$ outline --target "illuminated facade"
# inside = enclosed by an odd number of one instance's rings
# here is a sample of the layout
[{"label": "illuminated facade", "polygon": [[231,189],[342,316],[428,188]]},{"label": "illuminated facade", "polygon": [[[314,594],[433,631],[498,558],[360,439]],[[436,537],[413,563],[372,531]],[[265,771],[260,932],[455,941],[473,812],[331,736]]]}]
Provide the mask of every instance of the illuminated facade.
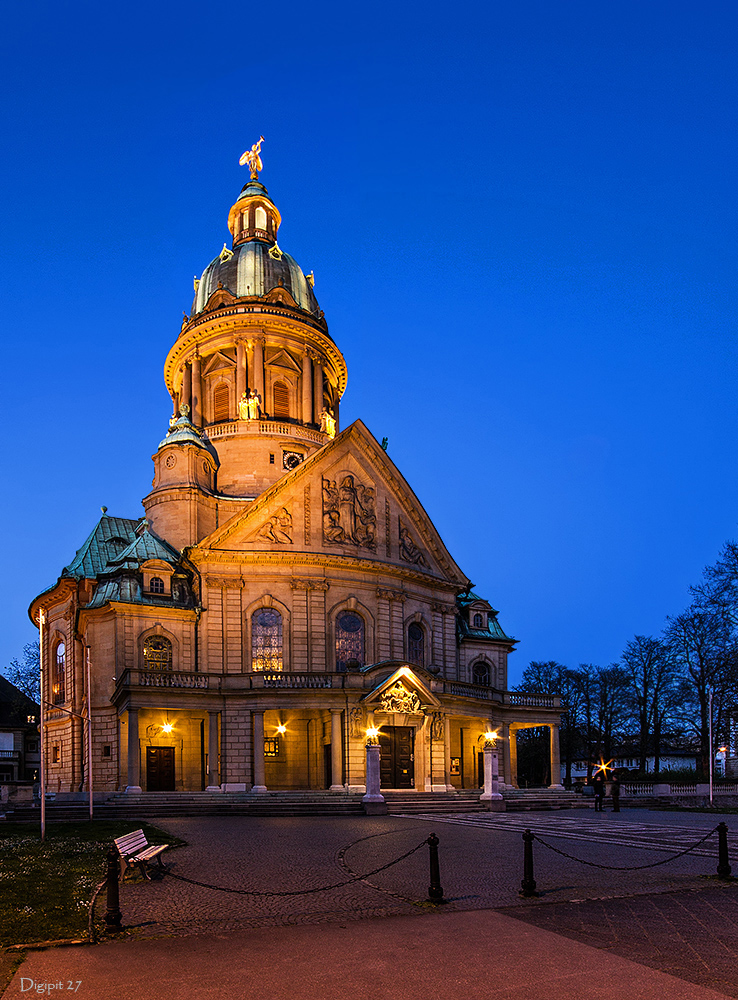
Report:
[{"label": "illuminated facade", "polygon": [[[402,475],[360,420],[341,430],[340,403],[347,379],[346,364],[314,295],[314,282],[277,243],[281,216],[262,184],[253,175],[228,214],[231,239],[196,282],[194,303],[165,362],[164,375],[174,406],[169,428],[153,457],[154,479],[140,519],[103,516],[56,584],[33,601],[30,617],[46,612],[43,658],[48,696],[48,785],[51,791],[76,794],[87,786],[84,714],[92,701],[94,787],[98,791],[321,789],[364,791],[366,729],[380,728],[382,786],[444,792],[481,784],[485,730],[500,729],[503,781],[516,785],[515,730],[527,726],[550,726],[552,774],[558,776],[558,701],[507,692],[507,657],[515,642],[504,633],[490,604],[475,595]],[[91,693],[86,688],[86,655],[90,655]]]}]

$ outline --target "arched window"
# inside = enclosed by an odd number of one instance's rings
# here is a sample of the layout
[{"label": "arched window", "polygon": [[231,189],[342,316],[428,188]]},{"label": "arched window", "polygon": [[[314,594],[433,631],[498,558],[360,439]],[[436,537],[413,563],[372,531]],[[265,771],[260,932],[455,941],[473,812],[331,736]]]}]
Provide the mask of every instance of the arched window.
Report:
[{"label": "arched window", "polygon": [[265,230],[267,225],[267,215],[265,209],[258,205],[255,210],[255,228]]},{"label": "arched window", "polygon": [[164,594],[165,590],[164,582],[161,578],[157,577],[152,577],[150,581],[149,588],[150,593],[159,594]]},{"label": "arched window", "polygon": [[249,213],[246,209],[242,214],[242,230],[249,230]]},{"label": "arched window", "polygon": [[408,628],[408,661],[421,667],[424,667],[424,632],[421,626],[413,621]]},{"label": "arched window", "polygon": [[363,619],[357,614],[351,611],[346,611],[339,614],[336,620],[336,670],[341,672],[351,669],[360,669],[364,664],[365,627]]},{"label": "arched window", "polygon": [[473,683],[480,686],[489,687],[490,685],[490,672],[489,665],[483,661],[479,661],[472,666],[472,675]]},{"label": "arched window", "polygon": [[476,613],[473,617],[473,627],[478,628],[483,628],[483,618],[480,613]]},{"label": "arched window", "polygon": [[172,669],[172,646],[170,640],[163,636],[151,635],[144,640],[143,650],[144,668],[151,670],[165,671]]},{"label": "arched window", "polygon": [[229,390],[227,384],[221,382],[215,388],[213,395],[213,418],[214,422],[225,421],[229,419]]},{"label": "arched window", "polygon": [[262,609],[252,614],[252,669],[256,671],[283,671],[283,630],[281,614],[273,609]]},{"label": "arched window", "polygon": [[276,381],[273,386],[273,416],[276,418],[289,418],[290,414],[289,405],[289,391],[287,385],[280,381]]},{"label": "arched window", "polygon": [[56,645],[54,651],[52,689],[52,699],[54,704],[60,704],[64,703],[66,699],[65,684],[66,660],[66,653],[64,641],[59,641]]}]

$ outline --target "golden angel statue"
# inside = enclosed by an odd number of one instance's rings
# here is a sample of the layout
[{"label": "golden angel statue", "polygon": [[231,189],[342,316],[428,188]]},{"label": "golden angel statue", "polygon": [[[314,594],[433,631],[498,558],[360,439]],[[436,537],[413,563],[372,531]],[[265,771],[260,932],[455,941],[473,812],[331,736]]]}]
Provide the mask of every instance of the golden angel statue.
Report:
[{"label": "golden angel statue", "polygon": [[260,155],[261,146],[264,140],[262,135],[258,142],[253,145],[250,150],[245,151],[240,158],[239,163],[241,165],[248,164],[251,172],[249,177],[253,180],[258,180],[258,173],[264,169]]}]

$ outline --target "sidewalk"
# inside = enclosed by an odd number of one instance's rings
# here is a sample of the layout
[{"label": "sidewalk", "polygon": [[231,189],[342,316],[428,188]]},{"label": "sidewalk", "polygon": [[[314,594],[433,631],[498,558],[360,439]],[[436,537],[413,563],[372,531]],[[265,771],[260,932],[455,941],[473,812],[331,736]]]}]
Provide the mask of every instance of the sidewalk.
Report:
[{"label": "sidewalk", "polygon": [[116,1000],[222,1000],[234,998],[281,1000],[453,1000],[457,998],[517,1000],[716,1000],[727,995],[693,984],[492,911],[467,911],[313,926],[263,928],[226,935],[107,943],[94,948],[67,948],[31,953],[5,993],[6,1000],[43,995]]}]

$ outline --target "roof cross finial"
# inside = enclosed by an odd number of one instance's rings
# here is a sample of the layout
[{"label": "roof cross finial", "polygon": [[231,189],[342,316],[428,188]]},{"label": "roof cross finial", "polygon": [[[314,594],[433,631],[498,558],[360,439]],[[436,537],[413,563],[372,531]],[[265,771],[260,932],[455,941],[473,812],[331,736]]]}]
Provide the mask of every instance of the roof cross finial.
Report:
[{"label": "roof cross finial", "polygon": [[264,169],[260,155],[261,146],[264,140],[262,135],[258,142],[253,145],[250,150],[245,151],[240,158],[239,163],[241,165],[248,164],[251,172],[249,177],[253,180],[258,180],[258,173]]}]

